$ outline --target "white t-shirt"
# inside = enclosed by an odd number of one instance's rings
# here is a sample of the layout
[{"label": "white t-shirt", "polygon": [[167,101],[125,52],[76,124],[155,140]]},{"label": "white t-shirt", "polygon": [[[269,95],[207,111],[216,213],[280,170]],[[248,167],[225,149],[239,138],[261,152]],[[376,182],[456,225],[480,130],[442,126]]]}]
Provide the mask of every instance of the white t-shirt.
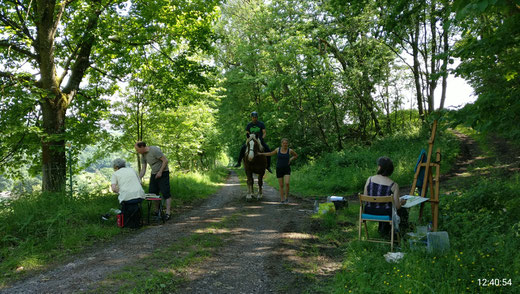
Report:
[{"label": "white t-shirt", "polygon": [[119,194],[118,198],[119,202],[130,200],[138,198],[145,198],[145,193],[142,187],[137,174],[134,169],[129,167],[125,167],[118,170],[112,175],[111,184],[118,186],[119,190]]}]

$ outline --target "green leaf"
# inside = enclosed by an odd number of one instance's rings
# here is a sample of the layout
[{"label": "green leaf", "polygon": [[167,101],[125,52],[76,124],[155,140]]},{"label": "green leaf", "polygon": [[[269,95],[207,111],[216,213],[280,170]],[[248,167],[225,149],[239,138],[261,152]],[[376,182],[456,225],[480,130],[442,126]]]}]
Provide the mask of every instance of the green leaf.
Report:
[{"label": "green leaf", "polygon": [[475,4],[477,6],[479,11],[481,12],[485,11],[488,6],[489,5],[488,0],[479,0],[481,1]]}]

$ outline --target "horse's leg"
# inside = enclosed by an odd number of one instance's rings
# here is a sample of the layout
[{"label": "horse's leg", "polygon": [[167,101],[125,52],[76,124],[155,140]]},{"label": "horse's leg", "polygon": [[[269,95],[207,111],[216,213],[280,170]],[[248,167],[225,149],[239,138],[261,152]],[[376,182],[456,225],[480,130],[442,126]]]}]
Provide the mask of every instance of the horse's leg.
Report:
[{"label": "horse's leg", "polygon": [[262,188],[263,184],[263,178],[264,174],[259,174],[258,177],[258,184],[259,188],[258,199],[261,199],[263,196],[263,192]]},{"label": "horse's leg", "polygon": [[254,196],[254,174],[255,173],[251,172],[251,187],[250,185],[251,190],[251,192],[250,190],[252,196]]},{"label": "horse's leg", "polygon": [[252,195],[253,185],[253,175],[250,171],[246,171],[247,181],[248,191],[248,195],[247,193],[246,199],[251,199]]}]

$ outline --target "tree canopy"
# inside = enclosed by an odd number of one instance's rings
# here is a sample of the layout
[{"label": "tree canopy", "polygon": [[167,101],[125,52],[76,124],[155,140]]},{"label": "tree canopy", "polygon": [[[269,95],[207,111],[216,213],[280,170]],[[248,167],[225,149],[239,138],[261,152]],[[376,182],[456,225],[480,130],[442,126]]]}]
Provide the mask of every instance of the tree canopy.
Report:
[{"label": "tree canopy", "polygon": [[[1,162],[26,160],[42,167],[43,189],[50,191],[61,191],[64,187],[66,169],[65,142],[83,145],[93,142],[95,134],[99,132],[99,121],[110,111],[108,97],[114,94],[117,88],[117,82],[123,82],[139,69],[147,56],[153,61],[161,63],[161,70],[175,77],[162,84],[154,97],[165,105],[175,105],[188,84],[197,83],[198,69],[195,62],[188,59],[195,53],[209,50],[212,42],[211,25],[217,14],[216,6],[219,1],[126,1],[116,0],[76,1],[72,0],[54,1],[5,1],[0,11],[0,57],[3,61],[0,70],[2,101],[0,108],[6,114],[0,122],[3,137],[0,158]],[[41,141],[41,153],[36,150]]]},{"label": "tree canopy", "polygon": [[[510,136],[518,138],[520,133],[514,122],[520,107],[518,100],[520,75],[519,30],[520,4],[518,0],[384,0],[343,1],[333,0],[230,0],[226,1],[106,0],[19,1],[5,0],[0,10],[0,114],[0,170],[13,172],[27,166],[32,175],[41,175],[44,191],[63,191],[66,172],[66,144],[74,144],[76,152],[93,143],[103,142],[107,150],[131,150],[135,140],[144,140],[163,148],[178,169],[191,169],[211,166],[224,150],[234,157],[244,139],[244,126],[249,120],[249,112],[256,110],[267,126],[267,142],[274,147],[282,138],[287,137],[304,158],[313,158],[327,152],[348,149],[352,143],[368,144],[375,138],[391,134],[406,126],[406,121],[412,118],[425,119],[435,111],[435,91],[441,91],[440,110],[446,97],[447,77],[450,71],[466,79],[475,89],[478,100],[457,113],[457,123],[466,123],[480,130],[499,131],[507,129]],[[454,57],[460,60],[458,67],[453,68]]]}]

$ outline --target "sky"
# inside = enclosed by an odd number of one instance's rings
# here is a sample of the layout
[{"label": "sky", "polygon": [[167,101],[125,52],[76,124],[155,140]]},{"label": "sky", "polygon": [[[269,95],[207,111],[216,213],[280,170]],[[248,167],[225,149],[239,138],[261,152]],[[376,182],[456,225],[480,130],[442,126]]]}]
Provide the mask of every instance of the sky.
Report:
[{"label": "sky", "polygon": [[[473,93],[473,88],[469,85],[468,85],[464,79],[450,75],[448,79],[446,98],[444,106],[445,109],[457,109],[463,106],[468,103],[471,103],[475,101],[477,97]],[[435,109],[439,109],[441,93],[442,85],[439,83],[435,93]]]}]

